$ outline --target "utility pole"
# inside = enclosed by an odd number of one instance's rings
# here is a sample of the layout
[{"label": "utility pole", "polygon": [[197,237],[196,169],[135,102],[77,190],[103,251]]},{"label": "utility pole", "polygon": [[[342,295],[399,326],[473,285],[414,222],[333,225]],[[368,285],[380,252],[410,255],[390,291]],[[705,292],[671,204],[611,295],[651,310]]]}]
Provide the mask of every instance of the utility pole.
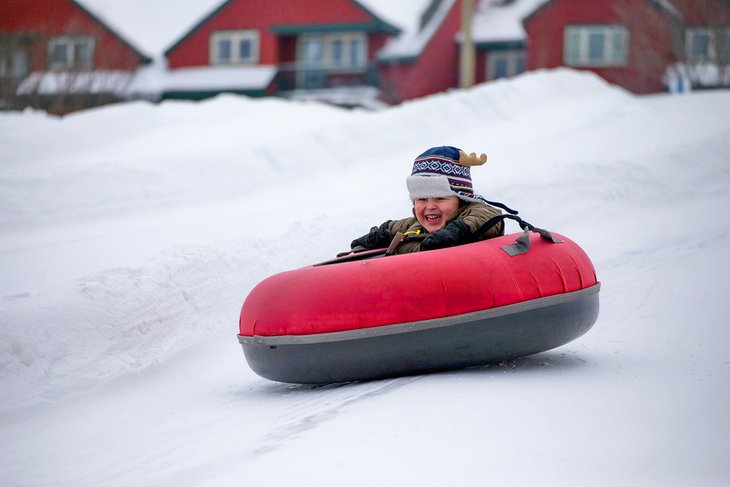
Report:
[{"label": "utility pole", "polygon": [[473,12],[474,8],[473,0],[461,0],[461,31],[460,62],[460,88],[465,89],[474,85],[475,77],[475,52],[473,40],[472,29]]}]

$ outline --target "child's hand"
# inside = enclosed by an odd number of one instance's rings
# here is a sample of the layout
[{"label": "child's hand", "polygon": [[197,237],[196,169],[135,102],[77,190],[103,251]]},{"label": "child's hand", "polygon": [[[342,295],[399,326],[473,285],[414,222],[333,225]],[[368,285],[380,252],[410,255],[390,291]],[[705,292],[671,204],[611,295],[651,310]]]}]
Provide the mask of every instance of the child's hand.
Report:
[{"label": "child's hand", "polygon": [[441,230],[427,236],[421,241],[421,250],[431,250],[449,247],[467,243],[468,238],[471,234],[471,230],[465,222],[461,220],[452,220]]},{"label": "child's hand", "polygon": [[394,237],[388,229],[390,219],[379,226],[381,227],[372,227],[369,233],[359,238],[352,241],[351,245],[351,249],[355,249],[357,247],[363,247],[368,250],[382,248],[387,248]]}]

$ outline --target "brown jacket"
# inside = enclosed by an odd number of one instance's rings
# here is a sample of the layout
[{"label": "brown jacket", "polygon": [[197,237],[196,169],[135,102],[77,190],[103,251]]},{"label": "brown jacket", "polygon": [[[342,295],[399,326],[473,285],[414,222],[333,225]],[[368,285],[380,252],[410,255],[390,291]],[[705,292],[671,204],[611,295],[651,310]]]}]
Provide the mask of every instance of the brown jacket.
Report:
[{"label": "brown jacket", "polygon": [[[394,235],[398,232],[403,232],[406,236],[404,240],[397,249],[397,254],[402,254],[419,251],[421,246],[421,241],[429,234],[413,215],[413,217],[392,221],[388,226],[389,231]],[[491,218],[500,215],[501,211],[493,207],[483,203],[468,203],[460,208],[452,219],[460,219],[474,232]],[[500,221],[482,236],[479,240],[483,240],[500,236],[504,234],[504,222]]]}]

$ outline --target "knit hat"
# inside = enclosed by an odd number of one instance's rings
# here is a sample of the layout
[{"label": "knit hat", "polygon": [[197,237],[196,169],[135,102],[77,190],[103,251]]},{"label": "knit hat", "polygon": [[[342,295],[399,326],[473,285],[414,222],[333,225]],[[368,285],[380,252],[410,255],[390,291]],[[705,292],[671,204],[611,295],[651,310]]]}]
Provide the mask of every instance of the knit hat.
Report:
[{"label": "knit hat", "polygon": [[458,148],[450,146],[432,147],[417,157],[414,162],[411,176],[407,177],[406,181],[411,201],[420,198],[456,196],[467,202],[485,202],[483,197],[474,193],[470,172],[470,166],[483,165],[487,159],[486,154],[481,154],[478,158],[475,153],[467,154]]}]

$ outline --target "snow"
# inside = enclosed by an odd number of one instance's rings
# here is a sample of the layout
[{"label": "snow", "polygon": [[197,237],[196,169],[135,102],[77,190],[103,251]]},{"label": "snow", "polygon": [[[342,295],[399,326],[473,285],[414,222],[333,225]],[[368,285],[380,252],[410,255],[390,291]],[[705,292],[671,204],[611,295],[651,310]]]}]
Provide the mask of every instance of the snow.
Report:
[{"label": "snow", "polygon": [[228,90],[263,90],[273,81],[278,67],[270,65],[230,66],[214,66],[183,68],[172,70],[161,69],[159,65],[151,65],[140,70],[128,90],[128,96],[138,94],[144,97],[155,98],[151,94],[175,91],[205,91]]},{"label": "snow", "polygon": [[395,2],[391,0],[358,0],[359,3],[383,20],[399,28],[404,35],[414,35],[420,28],[420,19],[432,0],[414,0]]},{"label": "snow", "polygon": [[[315,103],[223,96],[202,102],[133,103],[110,106],[58,118],[40,112],[0,113],[0,395],[0,477],[4,485],[342,485],[681,485],[724,486],[730,473],[730,359],[725,280],[730,270],[730,224],[721,216],[730,209],[730,124],[730,90],[635,97],[588,73],[562,70],[535,72],[374,112],[339,109]],[[488,164],[472,171],[477,192],[517,208],[526,220],[570,237],[587,251],[602,283],[600,316],[594,328],[578,340],[552,351],[486,367],[399,379],[318,387],[279,384],[257,377],[246,365],[236,337],[238,313],[248,290],[271,274],[331,258],[372,225],[410,213],[404,182],[415,154],[442,143],[490,154]]]},{"label": "snow", "polygon": [[[127,0],[123,2],[116,0],[78,0],[82,5],[116,31],[131,44],[146,54],[158,60],[162,59],[165,50],[169,48],[198,23],[222,4],[225,0]],[[399,28],[409,41],[402,40],[398,42],[411,46],[415,39],[419,39],[420,17],[432,0],[412,0],[397,2],[390,0],[357,0],[360,4],[383,20]],[[451,7],[453,0],[448,0],[445,7]]]},{"label": "snow", "polygon": [[[421,27],[417,24],[410,24],[410,28],[406,29],[397,37],[388,40],[383,48],[378,53],[378,58],[383,60],[388,59],[410,57],[418,56],[423,50],[441,25],[448,14],[454,6],[455,0],[445,0],[438,5],[429,22]],[[410,18],[416,20],[420,23],[420,14],[415,16],[413,11]],[[422,4],[420,12],[422,14],[428,4]]]},{"label": "snow", "polygon": [[666,68],[665,74],[663,79],[664,83],[670,87],[680,79],[685,81],[686,84],[691,84],[699,88],[714,87],[725,87],[730,86],[730,66],[721,66],[712,62],[697,62],[693,63],[677,63]]},{"label": "snow", "polygon": [[200,21],[222,4],[225,0],[124,0],[76,0],[83,6],[122,36],[125,40],[144,54],[160,60],[164,52],[176,42]]},{"label": "snow", "polygon": [[681,13],[671,2],[671,0],[655,0],[655,4],[656,3],[672,15],[679,19],[683,17]]},{"label": "snow", "polygon": [[86,94],[91,93],[95,94],[104,93],[126,94],[134,75],[128,71],[116,71],[98,70],[91,72],[70,73],[66,72],[33,72],[22,81],[16,90],[18,95],[32,96],[36,94],[47,95],[62,93]]},{"label": "snow", "polygon": [[473,38],[475,42],[525,41],[526,35],[522,21],[540,7],[548,0],[516,0],[505,5],[501,5],[505,0],[481,0],[475,10],[473,25]]}]

